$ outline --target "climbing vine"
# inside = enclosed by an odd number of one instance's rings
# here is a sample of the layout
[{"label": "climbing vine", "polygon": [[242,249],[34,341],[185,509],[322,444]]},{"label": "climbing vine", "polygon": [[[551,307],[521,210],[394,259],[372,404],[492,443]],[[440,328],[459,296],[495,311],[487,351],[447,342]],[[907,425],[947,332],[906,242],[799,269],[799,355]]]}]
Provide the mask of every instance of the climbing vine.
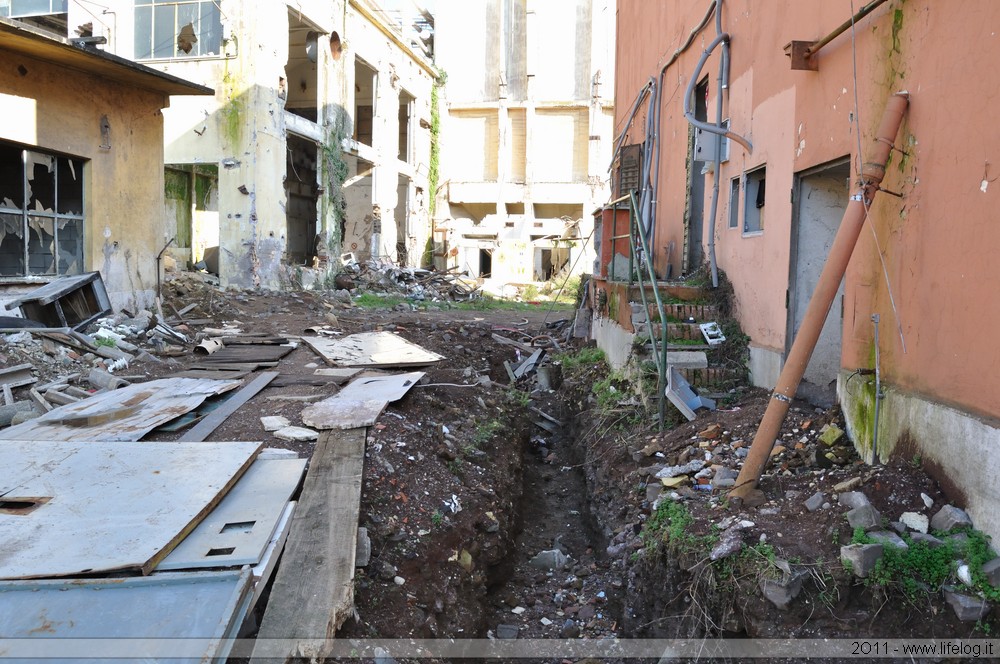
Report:
[{"label": "climbing vine", "polygon": [[431,139],[428,180],[429,198],[429,211],[432,219],[436,208],[436,197],[438,185],[440,144],[439,140],[440,126],[439,91],[446,83],[447,77],[446,72],[437,69],[438,75],[432,87],[431,94]]},{"label": "climbing vine", "polygon": [[333,224],[327,238],[327,247],[331,254],[338,255],[342,236],[341,228],[346,219],[346,199],[344,193],[344,185],[349,172],[348,164],[344,157],[343,142],[347,135],[347,116],[345,112],[339,110],[335,115],[335,119],[331,127],[331,140],[329,144],[323,146],[324,160],[324,166],[327,174],[329,189],[328,199],[333,213]]}]

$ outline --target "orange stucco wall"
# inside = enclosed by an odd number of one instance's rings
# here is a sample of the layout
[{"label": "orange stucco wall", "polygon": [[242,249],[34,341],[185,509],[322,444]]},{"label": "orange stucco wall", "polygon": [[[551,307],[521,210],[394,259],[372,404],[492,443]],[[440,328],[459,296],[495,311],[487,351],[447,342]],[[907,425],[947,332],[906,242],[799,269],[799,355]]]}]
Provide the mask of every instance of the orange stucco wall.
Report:
[{"label": "orange stucco wall", "polygon": [[[1000,309],[992,304],[998,279],[993,264],[994,247],[1000,246],[1000,182],[989,182],[1000,175],[1000,136],[991,110],[1000,77],[992,65],[1000,56],[1000,2],[973,0],[957,4],[925,0],[890,0],[855,25],[818,52],[819,71],[793,71],[782,47],[792,40],[818,40],[851,16],[850,0],[727,0],[723,5],[722,28],[731,34],[730,88],[724,95],[724,117],[731,117],[731,130],[752,140],[752,154],[733,144],[720,173],[721,190],[715,232],[719,265],[734,284],[741,323],[756,345],[785,352],[792,209],[791,193],[796,173],[848,155],[857,162],[859,136],[865,156],[888,96],[901,89],[910,91],[910,106],[895,144],[908,153],[894,152],[883,187],[904,196],[878,195],[848,271],[845,288],[842,366],[849,369],[872,366],[872,313],[882,315],[881,367],[887,381],[901,389],[955,405],[971,413],[1000,417],[1000,350],[992,333],[1000,324]],[[710,3],[703,0],[619,0],[616,90],[618,132],[637,91],[658,71],[700,21]],[[714,18],[665,74],[662,91],[661,156],[656,231],[660,248],[672,240],[682,247],[687,186],[688,124],[682,115],[683,94],[705,45],[715,36]],[[727,227],[729,179],[765,163],[767,167],[767,200],[762,234],[751,236]],[[709,80],[708,116],[714,122],[718,48],[701,72]],[[898,333],[872,230],[881,246],[906,348]],[[633,128],[629,143],[642,141],[643,110]],[[714,175],[706,176],[706,217]],[[656,263],[662,271],[667,257],[658,254]]]}]

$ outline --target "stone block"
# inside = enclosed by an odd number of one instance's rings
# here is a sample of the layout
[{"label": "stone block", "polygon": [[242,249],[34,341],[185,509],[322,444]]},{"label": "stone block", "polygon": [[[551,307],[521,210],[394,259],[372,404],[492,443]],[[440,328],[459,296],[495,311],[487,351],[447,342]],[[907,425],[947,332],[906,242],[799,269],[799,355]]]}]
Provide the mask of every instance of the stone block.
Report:
[{"label": "stone block", "polygon": [[898,549],[909,549],[908,545],[897,533],[890,531],[881,530],[877,531],[872,531],[868,533],[868,536],[882,544],[888,546],[892,546]]},{"label": "stone block", "polygon": [[842,546],[840,552],[842,562],[850,566],[854,574],[861,578],[866,578],[881,558],[883,554],[883,546],[880,544],[854,544],[846,546]]},{"label": "stone block", "polygon": [[945,505],[930,519],[930,526],[933,530],[947,532],[963,527],[970,527],[973,525],[971,519],[965,511],[952,505]]},{"label": "stone block", "polygon": [[358,527],[357,532],[357,538],[355,560],[355,567],[367,567],[370,561],[371,555],[371,542],[366,527]]},{"label": "stone block", "polygon": [[915,543],[921,542],[925,544],[930,548],[937,548],[944,545],[943,541],[931,535],[917,532],[911,534],[911,540]]},{"label": "stone block", "polygon": [[986,563],[982,567],[982,571],[986,576],[990,584],[995,588],[1000,588],[1000,556]]},{"label": "stone block", "polygon": [[848,507],[850,509],[854,509],[862,506],[871,504],[867,496],[863,492],[855,491],[847,491],[840,494],[838,499],[841,505]]},{"label": "stone block", "polygon": [[910,529],[917,532],[926,534],[928,532],[929,520],[926,515],[914,512],[905,512],[900,516],[900,521]]},{"label": "stone block", "polygon": [[809,512],[813,512],[821,508],[824,501],[824,494],[821,492],[817,492],[805,501],[804,505]]},{"label": "stone block", "polygon": [[761,579],[759,586],[762,594],[780,610],[786,610],[793,599],[798,595],[802,588],[803,580],[809,574],[802,572],[786,575],[781,579]]},{"label": "stone block", "polygon": [[944,594],[945,600],[953,609],[958,619],[964,622],[974,622],[983,618],[990,611],[990,604],[980,597],[959,593],[949,588],[944,588]]},{"label": "stone block", "polygon": [[848,522],[852,528],[863,528],[866,532],[881,527],[881,515],[872,505],[868,504],[850,510],[846,515]]}]

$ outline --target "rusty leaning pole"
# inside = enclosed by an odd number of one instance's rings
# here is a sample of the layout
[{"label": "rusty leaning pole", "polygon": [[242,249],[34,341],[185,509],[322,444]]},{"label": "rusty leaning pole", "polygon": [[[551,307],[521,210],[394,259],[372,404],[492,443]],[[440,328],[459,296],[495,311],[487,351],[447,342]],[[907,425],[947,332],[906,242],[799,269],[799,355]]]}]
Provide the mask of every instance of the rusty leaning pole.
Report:
[{"label": "rusty leaning pole", "polygon": [[859,190],[850,200],[801,324],[735,485],[727,496],[741,503],[757,486],[800,382],[810,359],[859,237],[870,205],[885,175],[886,164],[908,103],[908,92],[899,92],[890,97],[877,132],[871,160],[862,164]]}]

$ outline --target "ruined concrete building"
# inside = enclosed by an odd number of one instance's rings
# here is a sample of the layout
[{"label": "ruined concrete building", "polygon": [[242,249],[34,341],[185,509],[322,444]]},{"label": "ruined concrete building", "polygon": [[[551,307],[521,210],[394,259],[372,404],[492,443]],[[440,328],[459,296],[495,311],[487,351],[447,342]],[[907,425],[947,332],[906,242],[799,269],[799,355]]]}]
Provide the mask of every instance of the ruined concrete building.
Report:
[{"label": "ruined concrete building", "polygon": [[417,19],[429,23],[431,17],[410,11],[402,25],[370,0],[299,1],[241,0],[110,0],[102,4],[48,0],[20,9],[17,1],[0,4],[0,12],[70,35],[83,34],[109,52],[215,90],[215,97],[173,96],[164,112],[165,207],[159,215],[143,217],[143,225],[164,227],[156,233],[181,265],[203,263],[218,274],[223,286],[274,288],[325,279],[340,266],[341,247],[362,259],[373,255],[403,262],[418,260],[428,237],[426,203],[429,147],[430,93],[434,72],[422,50],[401,30]]},{"label": "ruined concrete building", "polygon": [[[100,271],[111,302],[115,307],[139,308],[152,304],[157,282],[157,255],[164,242],[162,219],[164,126],[162,112],[173,95],[189,95],[190,99],[205,99],[213,90],[65,39],[33,26],[4,17],[0,19],[0,135],[0,302],[7,303],[59,276]],[[0,2],[0,14],[9,14],[20,4]]]},{"label": "ruined concrete building", "polygon": [[608,201],[607,177],[612,148],[615,0],[569,0],[551,3],[538,0],[487,0],[482,2],[438,3],[435,39],[436,61],[446,80],[441,97],[441,179],[435,215],[435,244],[439,265],[455,266],[475,277],[490,277],[501,285],[545,280],[574,263],[576,272],[590,272],[594,255],[585,239],[592,233],[592,210]]}]

